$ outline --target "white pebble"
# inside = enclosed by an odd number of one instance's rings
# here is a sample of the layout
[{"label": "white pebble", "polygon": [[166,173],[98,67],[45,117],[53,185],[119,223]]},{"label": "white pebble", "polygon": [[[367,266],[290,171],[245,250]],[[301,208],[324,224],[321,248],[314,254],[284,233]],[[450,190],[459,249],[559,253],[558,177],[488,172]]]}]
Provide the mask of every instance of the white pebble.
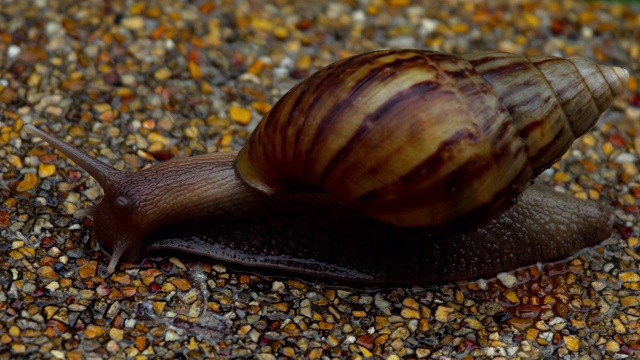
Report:
[{"label": "white pebble", "polygon": [[429,35],[435,31],[439,24],[440,23],[436,20],[432,19],[423,19],[421,23],[421,27],[420,31],[421,35]]},{"label": "white pebble", "polygon": [[488,288],[487,280],[485,279],[478,279],[476,283],[479,289],[484,291],[485,290],[489,289]]},{"label": "white pebble", "polygon": [[384,310],[390,307],[391,305],[391,303],[389,301],[385,300],[383,296],[381,294],[377,293],[374,297],[374,302],[377,308],[381,309],[379,310]]},{"label": "white pebble", "polygon": [[356,339],[355,336],[351,335],[350,335],[345,339],[344,344],[350,344],[355,343]]},{"label": "white pebble", "polygon": [[507,288],[511,288],[515,285],[517,280],[515,276],[511,273],[501,273],[497,275],[497,277]]},{"label": "white pebble", "polygon": [[8,58],[10,59],[14,59],[18,57],[21,52],[21,48],[19,46],[15,45],[11,45],[8,47],[7,54]]},{"label": "white pebble", "polygon": [[165,334],[165,341],[171,342],[172,341],[176,341],[180,339],[180,338],[177,334],[177,333],[172,330],[168,330]]},{"label": "white pebble", "polygon": [[634,155],[624,152],[626,153],[621,153],[618,155],[616,157],[614,161],[617,163],[623,164],[626,163],[634,163],[638,160],[637,159]]},{"label": "white pebble", "polygon": [[50,353],[51,356],[56,359],[65,359],[66,357],[65,352],[58,350],[51,350]]},{"label": "white pebble", "polygon": [[352,20],[356,23],[362,23],[366,20],[366,16],[363,10],[357,10],[352,13]]},{"label": "white pebble", "polygon": [[414,37],[410,36],[399,36],[388,41],[387,45],[391,48],[415,48],[416,46],[416,40]]},{"label": "white pebble", "polygon": [[49,37],[51,37],[57,35],[62,29],[62,27],[60,23],[55,21],[49,21],[45,26],[45,34]]},{"label": "white pebble", "polygon": [[125,328],[128,329],[132,329],[134,328],[136,324],[136,320],[134,319],[126,319],[125,322]]},{"label": "white pebble", "polygon": [[289,70],[283,67],[278,67],[273,70],[273,76],[277,79],[284,79],[288,77],[289,71]]},{"label": "white pebble", "polygon": [[633,120],[640,120],[640,108],[633,107],[629,106],[625,111],[625,115],[628,119]]}]

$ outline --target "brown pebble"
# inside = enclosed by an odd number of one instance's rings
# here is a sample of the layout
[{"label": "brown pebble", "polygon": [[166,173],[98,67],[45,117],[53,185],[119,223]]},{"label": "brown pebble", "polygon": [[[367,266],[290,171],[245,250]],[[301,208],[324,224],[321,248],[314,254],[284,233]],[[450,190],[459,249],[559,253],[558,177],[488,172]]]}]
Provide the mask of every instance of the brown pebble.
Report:
[{"label": "brown pebble", "polygon": [[38,181],[38,178],[36,174],[30,173],[26,173],[24,176],[23,180],[21,180],[18,184],[16,188],[16,191],[21,192],[30,190],[34,188]]},{"label": "brown pebble", "polygon": [[90,324],[86,327],[85,332],[85,336],[90,339],[102,336],[104,333],[104,329],[101,327],[97,326],[93,324]]},{"label": "brown pebble", "polygon": [[97,270],[98,262],[96,261],[89,261],[88,263],[83,266],[78,270],[78,275],[79,273],[80,277],[84,279],[95,276]]}]

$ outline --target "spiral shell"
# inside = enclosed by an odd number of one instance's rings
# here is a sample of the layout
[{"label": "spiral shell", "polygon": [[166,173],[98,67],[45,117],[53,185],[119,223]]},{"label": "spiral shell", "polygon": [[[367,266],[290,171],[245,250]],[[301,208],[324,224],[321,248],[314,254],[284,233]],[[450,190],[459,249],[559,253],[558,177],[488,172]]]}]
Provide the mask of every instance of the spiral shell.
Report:
[{"label": "spiral shell", "polygon": [[477,224],[492,219],[511,205],[532,179],[560,158],[576,138],[585,133],[624,88],[628,75],[624,69],[594,64],[584,59],[564,59],[553,57],[527,57],[497,52],[477,52],[459,56],[421,50],[393,50],[368,53],[341,60],[322,69],[294,87],[266,115],[239,154],[235,170],[247,184],[265,193],[272,193],[311,188],[330,192],[342,199],[355,204],[371,216],[389,223],[405,226],[435,227]]}]

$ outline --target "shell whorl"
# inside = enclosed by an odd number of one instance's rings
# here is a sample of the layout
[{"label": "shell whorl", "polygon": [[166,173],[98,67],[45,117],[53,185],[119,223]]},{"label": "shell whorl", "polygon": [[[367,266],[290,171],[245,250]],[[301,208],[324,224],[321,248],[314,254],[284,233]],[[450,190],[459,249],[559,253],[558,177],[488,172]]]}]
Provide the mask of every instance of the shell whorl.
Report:
[{"label": "shell whorl", "polygon": [[342,60],[325,67],[290,90],[263,119],[238,155],[236,171],[247,184],[265,193],[311,188],[327,191],[358,206],[371,216],[396,225],[429,227],[486,222],[510,206],[532,178],[558,159],[576,138],[589,129],[625,86],[627,75],[622,69],[594,64],[586,60],[545,57],[526,58],[517,55],[494,52],[471,53],[460,56],[420,50],[391,50],[367,53]]}]

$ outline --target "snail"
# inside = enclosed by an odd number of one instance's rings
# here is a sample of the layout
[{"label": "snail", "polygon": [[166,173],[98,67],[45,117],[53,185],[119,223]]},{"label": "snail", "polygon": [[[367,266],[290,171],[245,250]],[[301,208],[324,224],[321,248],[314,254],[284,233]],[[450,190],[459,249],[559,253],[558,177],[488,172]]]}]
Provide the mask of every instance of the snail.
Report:
[{"label": "snail", "polygon": [[26,131],[43,139],[93,176],[105,192],[99,205],[76,212],[75,216],[93,216],[96,239],[112,253],[108,271],[113,273],[120,260],[136,261],[152,251],[165,250],[193,253],[243,265],[285,270],[330,279],[376,285],[408,285],[493,275],[516,267],[563,257],[608,237],[613,227],[613,211],[603,204],[577,199],[536,184],[531,180],[557,161],[577,138],[590,129],[625,86],[629,74],[622,68],[594,64],[588,60],[551,57],[529,57],[490,51],[457,55],[409,49],[371,52],[343,59],[327,66],[296,85],[274,105],[238,153],[214,153],[168,161],[134,173],[118,171],[30,124]]}]

